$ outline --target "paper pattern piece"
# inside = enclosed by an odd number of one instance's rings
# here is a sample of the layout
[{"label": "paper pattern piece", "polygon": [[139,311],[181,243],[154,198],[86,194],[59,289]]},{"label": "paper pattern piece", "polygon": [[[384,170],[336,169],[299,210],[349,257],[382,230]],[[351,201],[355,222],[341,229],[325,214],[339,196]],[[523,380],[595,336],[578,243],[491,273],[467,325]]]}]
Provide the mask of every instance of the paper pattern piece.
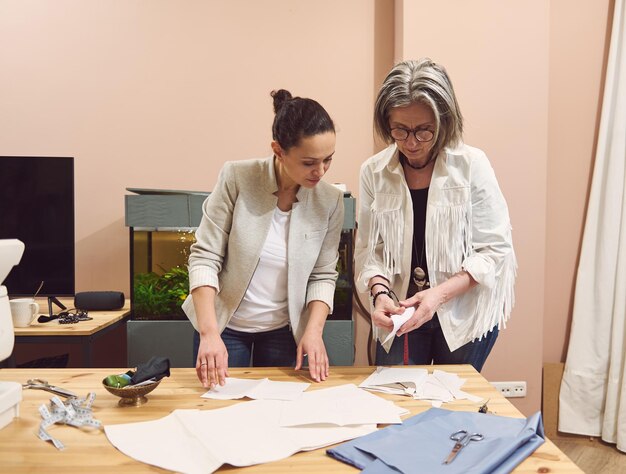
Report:
[{"label": "paper pattern piece", "polygon": [[[527,419],[497,416],[488,414],[450,411],[433,408],[428,411],[410,418],[401,425],[392,426],[333,448],[326,452],[339,460],[363,469],[363,473],[391,474],[415,472],[415,466],[420,466],[420,472],[455,474],[460,473],[466,474],[493,473],[502,474],[510,472],[544,442],[543,424],[539,412]],[[459,426],[471,433],[481,433],[484,437],[483,441],[472,442],[462,450],[451,464],[443,465],[443,461],[449,454],[454,444],[449,438],[450,434],[459,429]]]},{"label": "paper pattern piece", "polygon": [[392,394],[396,394],[413,396],[417,389],[423,385],[428,375],[428,370],[419,368],[399,368],[377,367],[375,371],[359,385],[359,387],[375,391]]},{"label": "paper pattern piece", "polygon": [[302,393],[311,385],[309,383],[272,381],[266,378],[262,379],[243,379],[227,377],[225,385],[221,386],[218,385],[201,396],[203,398],[223,400],[238,399],[246,397],[258,400],[295,400],[301,397]]},{"label": "paper pattern piece", "polygon": [[437,380],[439,384],[447,389],[454,398],[455,399],[467,399],[476,403],[482,400],[482,397],[479,397],[460,390],[466,380],[461,378],[457,374],[453,374],[440,370],[434,369],[432,377]]},{"label": "paper pattern piece", "polygon": [[456,399],[467,399],[473,402],[480,402],[482,398],[460,390],[466,380],[455,374],[436,369],[429,375],[426,369],[377,367],[374,373],[358,386],[362,388],[392,394],[411,396],[415,399],[428,400],[435,406],[450,402]]},{"label": "paper pattern piece", "polygon": [[410,307],[405,309],[405,311],[401,314],[395,314],[391,316],[393,323],[393,328],[386,338],[381,344],[385,344],[395,336],[397,332],[404,323],[413,315],[415,311],[415,307]]},{"label": "paper pattern piece", "polygon": [[[104,429],[108,439],[118,450],[138,461],[173,471],[192,474],[209,473],[214,472],[222,465],[222,461],[210,450],[206,450],[196,437],[190,436],[185,426],[179,422],[178,415],[179,410],[175,410],[169,415],[160,419],[152,421],[113,425],[106,425]],[[195,412],[198,410],[189,410]]]},{"label": "paper pattern piece", "polygon": [[347,384],[341,386],[305,393],[301,399],[288,404],[284,404],[280,420],[280,426],[296,426],[322,424],[326,424],[342,426],[377,423],[386,424],[398,424],[402,422],[399,416],[409,412],[405,409],[398,407],[394,403],[364,391],[352,384]]},{"label": "paper pattern piece", "polygon": [[[166,417],[153,421],[105,426],[105,432],[110,442],[123,453],[145,463],[183,473],[207,473],[215,471],[223,464],[244,466],[280,460],[302,450],[312,450],[365,435],[376,431],[376,423],[386,423],[407,411],[381,398],[363,391],[352,384],[304,393],[297,401],[263,400],[250,401],[215,410],[176,410]],[[319,408],[326,411],[330,401],[352,407],[347,413],[314,413]],[[280,426],[283,419],[290,423],[305,423],[297,426]],[[306,410],[305,416],[298,418],[298,410]],[[369,423],[349,424],[367,419]]]}]

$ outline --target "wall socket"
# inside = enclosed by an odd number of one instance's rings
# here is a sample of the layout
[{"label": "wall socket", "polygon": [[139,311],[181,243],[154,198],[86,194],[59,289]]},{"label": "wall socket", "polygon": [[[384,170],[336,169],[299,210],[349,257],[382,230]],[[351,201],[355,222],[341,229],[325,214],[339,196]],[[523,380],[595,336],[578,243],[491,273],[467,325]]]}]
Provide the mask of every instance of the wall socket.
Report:
[{"label": "wall socket", "polygon": [[507,381],[503,382],[490,382],[496,389],[502,393],[504,397],[510,398],[519,397],[525,397],[527,392],[526,381]]}]

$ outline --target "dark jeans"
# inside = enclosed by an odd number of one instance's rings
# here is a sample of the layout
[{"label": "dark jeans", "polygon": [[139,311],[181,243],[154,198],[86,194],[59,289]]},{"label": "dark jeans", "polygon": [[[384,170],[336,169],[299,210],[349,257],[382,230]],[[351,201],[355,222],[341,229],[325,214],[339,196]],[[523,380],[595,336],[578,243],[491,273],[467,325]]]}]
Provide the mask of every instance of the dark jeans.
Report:
[{"label": "dark jeans", "polygon": [[450,351],[446,342],[437,315],[433,319],[414,331],[400,337],[395,338],[389,353],[384,350],[379,342],[377,342],[376,355],[376,365],[402,365],[404,353],[404,340],[408,335],[409,345],[409,365],[452,364],[471,364],[476,370],[480,372],[497,338],[499,331],[497,327],[490,331],[480,341],[476,340],[468,343],[454,351]]},{"label": "dark jeans", "polygon": [[[297,347],[289,325],[282,328],[264,332],[248,333],[225,328],[221,336],[228,352],[228,367],[271,367],[275,366],[282,367],[295,367]],[[194,330],[193,355],[193,366],[196,362],[200,340],[199,333]]]}]

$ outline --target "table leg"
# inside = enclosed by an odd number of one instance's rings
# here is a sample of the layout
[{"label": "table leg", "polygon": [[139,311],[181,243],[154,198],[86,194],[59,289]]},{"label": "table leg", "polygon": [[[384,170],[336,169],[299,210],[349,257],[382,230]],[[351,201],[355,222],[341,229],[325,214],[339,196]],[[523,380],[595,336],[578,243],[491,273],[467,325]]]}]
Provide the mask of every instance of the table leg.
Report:
[{"label": "table leg", "polygon": [[83,359],[84,367],[88,368],[92,368],[92,348],[91,348],[93,341],[91,337],[84,337],[82,344],[82,355]]}]

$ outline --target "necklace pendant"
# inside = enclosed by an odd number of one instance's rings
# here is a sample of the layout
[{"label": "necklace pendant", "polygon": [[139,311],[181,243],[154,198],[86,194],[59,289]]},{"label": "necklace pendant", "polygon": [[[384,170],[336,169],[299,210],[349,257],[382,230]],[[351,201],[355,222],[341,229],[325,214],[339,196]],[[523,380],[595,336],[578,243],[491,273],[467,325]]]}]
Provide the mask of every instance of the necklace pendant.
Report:
[{"label": "necklace pendant", "polygon": [[417,287],[417,292],[419,292],[430,287],[426,279],[426,272],[420,267],[418,266],[413,269],[413,281]]}]

